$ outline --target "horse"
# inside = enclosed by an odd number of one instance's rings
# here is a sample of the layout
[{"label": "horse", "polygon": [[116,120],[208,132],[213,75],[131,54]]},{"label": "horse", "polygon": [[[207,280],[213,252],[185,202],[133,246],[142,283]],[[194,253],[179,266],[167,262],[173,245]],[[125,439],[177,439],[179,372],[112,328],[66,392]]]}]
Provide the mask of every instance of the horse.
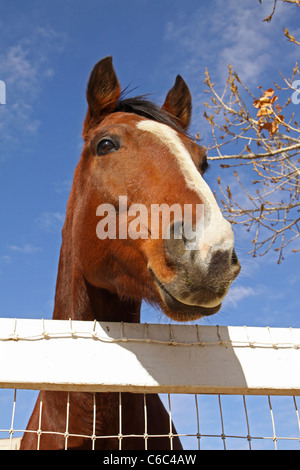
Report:
[{"label": "horse", "polygon": [[[214,314],[219,310],[231,284],[241,270],[234,248],[234,237],[231,225],[224,218],[213,194],[203,177],[208,166],[206,152],[188,133],[191,118],[192,104],[191,93],[183,78],[178,75],[161,108],[146,96],[128,97],[122,91],[110,56],[99,61],[91,72],[86,91],[87,111],[83,126],[83,150],[75,171],[64,222],[57,278],[53,319],[122,322],[140,322],[140,312],[142,299],[161,310],[166,316],[180,322],[191,321]],[[90,449],[91,441],[81,435],[109,436],[95,441],[95,449],[118,450],[118,423],[119,393],[105,393],[69,392],[68,449]],[[21,449],[35,449],[39,438],[39,449],[64,449],[65,441],[67,392],[43,391],[42,418],[39,425],[39,397],[36,403],[22,440]],[[149,213],[153,205],[170,208],[170,221],[163,226],[161,212],[158,219],[161,224],[157,236],[151,236],[151,229],[144,216],[144,231],[139,227],[141,236],[120,236],[120,226],[124,227],[124,213],[118,206],[120,196],[126,197],[127,206],[142,205]],[[170,450],[170,427],[169,416],[157,394],[148,394],[147,399],[147,449]],[[144,434],[143,394],[122,393],[122,433],[128,435]],[[174,204],[191,207],[190,222],[194,235],[201,232],[195,244],[185,235],[183,218],[171,211]],[[115,208],[115,220],[107,219],[116,230],[106,231],[106,236],[99,237],[99,214],[111,207]],[[143,439],[136,437],[122,438],[122,449],[144,449]],[[172,423],[173,449],[182,449],[181,442]],[[134,222],[134,215],[128,209],[125,227]],[[95,402],[97,413],[95,427],[93,432],[93,406]],[[196,207],[202,207],[201,216],[197,218]],[[28,431],[42,429],[40,435]],[[163,234],[168,225],[169,237]],[[200,223],[200,229],[196,229],[196,218]]]}]

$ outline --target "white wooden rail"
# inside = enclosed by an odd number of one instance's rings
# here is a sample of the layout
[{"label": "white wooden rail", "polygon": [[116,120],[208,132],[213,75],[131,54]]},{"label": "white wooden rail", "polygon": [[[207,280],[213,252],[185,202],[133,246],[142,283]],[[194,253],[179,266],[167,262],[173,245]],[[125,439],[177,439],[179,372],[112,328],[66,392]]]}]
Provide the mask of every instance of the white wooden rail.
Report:
[{"label": "white wooden rail", "polygon": [[57,321],[51,320],[0,319],[0,388],[15,388],[49,390],[98,391],[124,391],[150,393],[202,393],[271,395],[300,395],[300,329],[284,328],[268,328],[139,324],[100,322]]}]

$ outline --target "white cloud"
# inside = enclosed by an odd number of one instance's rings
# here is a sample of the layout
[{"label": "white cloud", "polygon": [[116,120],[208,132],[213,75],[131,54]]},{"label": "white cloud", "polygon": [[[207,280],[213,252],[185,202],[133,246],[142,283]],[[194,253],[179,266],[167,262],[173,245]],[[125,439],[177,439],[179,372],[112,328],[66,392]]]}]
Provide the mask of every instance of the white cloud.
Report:
[{"label": "white cloud", "polygon": [[42,251],[42,249],[41,247],[37,247],[31,244],[25,244],[24,246],[10,245],[8,245],[8,246],[11,251],[20,253],[25,254],[30,254]]},{"label": "white cloud", "polygon": [[[17,147],[20,136],[24,139],[33,135],[38,131],[39,123],[34,111],[34,106],[37,99],[47,80],[54,75],[54,70],[51,64],[53,56],[62,51],[65,38],[64,34],[56,33],[53,29],[46,27],[40,27],[32,30],[20,40],[16,41],[8,46],[3,45],[0,55],[0,78],[6,83],[6,105],[0,106],[1,133],[0,142],[3,150],[5,144],[9,144],[10,152],[13,153]],[[2,153],[0,159],[4,159],[8,156]]]},{"label": "white cloud", "polygon": [[37,72],[37,67],[33,65],[29,58],[29,51],[24,49],[24,45],[19,44],[18,45],[10,47],[7,52],[6,55],[2,55],[3,59],[2,66],[2,76],[3,74],[4,63],[5,67],[9,72],[7,75],[6,83],[8,87],[11,85],[17,85],[19,89],[23,91],[32,94],[37,92],[35,87],[38,83]]},{"label": "white cloud", "polygon": [[[271,13],[273,2],[264,2],[260,5],[252,0],[246,0],[238,2],[234,0],[217,0],[207,5],[201,5],[188,17],[181,16],[175,21],[167,23],[165,29],[165,41],[175,44],[176,56],[171,59],[187,78],[197,89],[203,78],[205,67],[209,68],[214,82],[222,82],[227,74],[227,66],[229,62],[239,74],[241,79],[249,85],[258,85],[259,75],[268,69],[268,65],[275,62],[279,52],[276,47],[276,39],[283,36],[281,24],[293,16],[292,10],[289,6],[278,4],[276,12],[271,23],[264,23],[263,19]],[[284,57],[277,63],[282,64]]]},{"label": "white cloud", "polygon": [[260,290],[255,290],[251,287],[247,286],[233,286],[235,287],[231,287],[225,299],[224,300],[223,305],[233,305],[231,306],[237,307],[240,301],[248,297],[252,297],[260,294]]},{"label": "white cloud", "polygon": [[57,230],[61,228],[65,219],[65,214],[58,211],[54,212],[45,212],[41,214],[41,215],[36,221],[40,228],[47,231]]},{"label": "white cloud", "polygon": [[1,54],[0,73],[7,84],[8,88],[13,87],[11,91],[14,94],[21,92],[29,100],[35,98],[38,94],[43,85],[43,80],[53,76],[54,70],[50,65],[52,57],[63,50],[64,38],[64,34],[58,33],[50,28],[37,27],[26,36],[14,44],[10,46]]},{"label": "white cloud", "polygon": [[[72,180],[70,179],[65,179],[65,180],[55,183],[54,184],[55,188],[55,192],[58,193],[70,192],[72,185]],[[82,144],[81,142],[81,146],[82,148]]]},{"label": "white cloud", "polygon": [[4,256],[1,256],[2,261],[3,261],[8,264],[12,263],[11,262],[11,256],[7,255],[2,255]]}]

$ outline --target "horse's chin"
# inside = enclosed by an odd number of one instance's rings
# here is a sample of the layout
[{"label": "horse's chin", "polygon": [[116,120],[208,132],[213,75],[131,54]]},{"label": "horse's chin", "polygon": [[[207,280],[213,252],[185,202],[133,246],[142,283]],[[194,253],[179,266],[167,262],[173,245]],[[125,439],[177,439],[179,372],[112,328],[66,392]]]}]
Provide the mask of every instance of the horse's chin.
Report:
[{"label": "horse's chin", "polygon": [[221,307],[221,303],[214,307],[205,307],[201,306],[189,305],[177,300],[171,295],[163,295],[163,302],[160,302],[161,309],[167,316],[176,321],[181,322],[193,321],[199,319],[203,317],[212,315],[218,312]]},{"label": "horse's chin", "polygon": [[156,289],[159,292],[160,298],[159,304],[164,314],[176,321],[181,322],[193,321],[199,319],[203,317],[212,315],[216,313],[220,310],[222,304],[218,303],[212,306],[192,305],[183,302],[183,301],[176,298],[160,283],[156,277],[152,271],[152,274],[154,278]]}]

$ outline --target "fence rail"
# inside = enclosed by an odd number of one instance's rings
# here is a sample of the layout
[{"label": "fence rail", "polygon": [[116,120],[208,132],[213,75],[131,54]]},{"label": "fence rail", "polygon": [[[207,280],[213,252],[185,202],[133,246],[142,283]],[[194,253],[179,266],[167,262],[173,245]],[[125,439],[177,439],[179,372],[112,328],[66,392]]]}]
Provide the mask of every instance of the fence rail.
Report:
[{"label": "fence rail", "polygon": [[105,392],[110,391],[121,392],[126,391],[138,393],[206,393],[252,395],[300,395],[300,329],[288,328],[271,328],[139,324],[103,322],[86,322],[67,320],[56,321],[52,320],[0,319],[0,388]]}]

